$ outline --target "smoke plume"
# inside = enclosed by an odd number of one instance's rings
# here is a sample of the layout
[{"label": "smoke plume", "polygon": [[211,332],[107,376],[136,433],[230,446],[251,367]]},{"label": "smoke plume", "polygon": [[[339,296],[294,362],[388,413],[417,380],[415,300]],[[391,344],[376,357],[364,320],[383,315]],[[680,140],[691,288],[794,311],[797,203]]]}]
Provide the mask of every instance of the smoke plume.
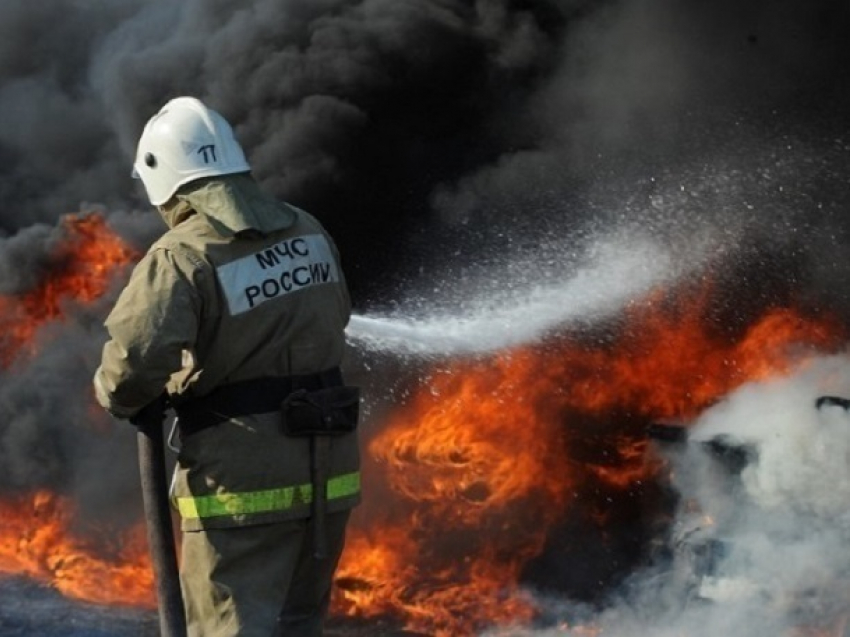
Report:
[{"label": "smoke plume", "polygon": [[[585,620],[602,634],[623,637],[637,635],[707,637],[740,633],[755,637],[802,634],[820,629],[820,634],[833,634],[847,610],[846,583],[850,568],[845,549],[850,529],[845,508],[850,447],[850,416],[841,406],[814,407],[818,396],[845,395],[850,389],[846,356],[821,358],[806,365],[788,379],[745,385],[699,417],[690,432],[687,446],[664,454],[673,462],[672,485],[680,499],[669,542],[672,554],[633,574],[602,612],[561,605],[554,612],[576,626]],[[581,631],[535,631],[533,635],[581,635]]]},{"label": "smoke plume", "polygon": [[[476,313],[495,303],[489,292],[514,285],[527,290],[542,257],[541,290],[555,290],[614,236],[650,236],[650,245],[664,245],[652,266],[676,277],[713,277],[726,291],[715,317],[735,324],[752,309],[793,302],[813,312],[833,312],[850,324],[850,215],[850,139],[847,128],[850,105],[850,7],[845,0],[681,2],[674,0],[262,0],[244,4],[217,0],[3,0],[0,17],[0,297],[24,294],[51,273],[59,220],[68,213],[98,209],[127,241],[143,250],[164,228],[129,173],[136,141],[146,120],[173,96],[195,94],[232,121],[259,181],[277,195],[313,212],[338,240],[358,315],[378,314],[353,326],[400,315],[409,326],[431,307],[462,307],[461,298],[472,298]],[[137,486],[129,432],[92,411],[89,384],[105,337],[102,321],[121,283],[96,305],[72,308],[69,320],[47,327],[34,356],[0,370],[0,491],[50,487],[73,491],[90,512],[123,510]],[[570,320],[593,320],[598,306],[589,301],[569,315]],[[554,326],[547,323],[519,336],[533,339]],[[602,270],[626,277],[623,263]],[[612,309],[629,303],[626,293]]]}]

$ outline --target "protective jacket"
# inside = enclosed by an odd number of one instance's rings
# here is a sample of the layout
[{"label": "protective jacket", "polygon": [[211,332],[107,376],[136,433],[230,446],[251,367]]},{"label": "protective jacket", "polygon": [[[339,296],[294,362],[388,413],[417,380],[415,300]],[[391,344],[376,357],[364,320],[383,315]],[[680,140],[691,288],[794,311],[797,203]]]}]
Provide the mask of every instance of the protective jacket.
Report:
[{"label": "protective jacket", "polygon": [[[110,335],[94,380],[97,400],[116,417],[129,418],[167,389],[172,403],[179,404],[241,381],[308,375],[340,366],[345,350],[344,330],[350,315],[350,301],[337,249],[320,223],[306,212],[266,196],[247,173],[202,180],[180,190],[176,199],[159,209],[169,228],[137,265],[105,324]],[[267,408],[230,418],[182,438],[173,493],[186,530],[221,528],[308,516],[311,497],[309,439],[284,436],[280,427],[280,412]],[[347,509],[359,501],[359,461],[356,433],[332,438],[329,462],[328,511]]]}]

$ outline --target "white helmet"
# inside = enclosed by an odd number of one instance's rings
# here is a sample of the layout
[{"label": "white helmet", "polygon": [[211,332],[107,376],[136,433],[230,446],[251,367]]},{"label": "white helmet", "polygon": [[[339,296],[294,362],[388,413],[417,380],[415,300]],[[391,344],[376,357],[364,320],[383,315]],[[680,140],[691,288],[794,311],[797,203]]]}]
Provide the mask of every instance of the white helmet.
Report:
[{"label": "white helmet", "polygon": [[178,97],[165,104],[160,111],[147,122],[138,144],[134,165],[133,176],[142,180],[151,203],[156,206],[163,204],[171,198],[180,186],[200,178],[250,171],[250,167],[229,123],[218,113],[192,97]]}]

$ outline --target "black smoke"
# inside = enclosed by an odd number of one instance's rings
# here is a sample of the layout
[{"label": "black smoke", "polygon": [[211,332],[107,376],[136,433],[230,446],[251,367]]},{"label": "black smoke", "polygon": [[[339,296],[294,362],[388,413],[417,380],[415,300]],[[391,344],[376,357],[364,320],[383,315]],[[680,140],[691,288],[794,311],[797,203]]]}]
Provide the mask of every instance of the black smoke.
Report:
[{"label": "black smoke", "polygon": [[[143,248],[164,228],[129,175],[133,148],[144,123],[167,99],[187,93],[203,99],[232,121],[260,182],[279,196],[315,213],[338,239],[358,310],[391,305],[405,292],[470,266],[497,264],[519,246],[527,253],[553,237],[580,242],[608,228],[649,228],[675,245],[711,231],[729,239],[717,249],[733,261],[718,276],[730,289],[717,314],[733,321],[741,296],[761,307],[793,300],[849,320],[850,174],[850,5],[844,0],[693,0],[258,0],[247,4],[221,0],[3,0],[0,14],[0,294],[22,294],[47,272],[60,216],[97,207],[128,240]],[[70,323],[54,327],[42,354],[0,371],[0,465],[11,469],[0,478],[0,490],[62,485],[85,493],[84,501],[112,506],[136,488],[130,438],[117,430],[112,436],[92,431],[88,386],[104,336],[100,323],[110,304],[108,299],[94,308],[77,308]]]},{"label": "black smoke", "polygon": [[[794,153],[810,162],[833,162],[816,170],[841,170],[847,153],[828,146],[841,141],[847,102],[847,4],[839,1],[680,3],[658,0],[630,3],[539,0],[441,1],[260,1],[241,6],[228,2],[49,1],[34,3],[12,0],[0,8],[0,111],[4,124],[0,139],[0,227],[7,235],[94,202],[110,208],[146,209],[141,190],[129,177],[130,156],[143,123],[165,100],[180,94],[196,94],[223,112],[235,124],[259,178],[276,193],[316,212],[339,236],[349,260],[353,287],[365,296],[390,290],[413,250],[427,252],[436,235],[460,241],[519,227],[525,232],[566,222],[579,227],[596,215],[600,190],[636,188],[639,179],[688,165],[740,160],[742,170],[769,166],[777,159],[764,155],[796,142],[828,145]],[[839,173],[824,186],[838,190],[844,183]],[[803,184],[819,193],[823,184]]]}]

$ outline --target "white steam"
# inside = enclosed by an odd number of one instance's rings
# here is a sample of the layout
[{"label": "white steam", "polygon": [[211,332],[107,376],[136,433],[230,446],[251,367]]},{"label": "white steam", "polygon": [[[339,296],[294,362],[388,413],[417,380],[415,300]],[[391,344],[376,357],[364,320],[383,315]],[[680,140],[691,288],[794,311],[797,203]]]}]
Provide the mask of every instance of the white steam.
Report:
[{"label": "white steam", "polygon": [[816,407],[816,399],[827,394],[850,398],[850,357],[832,356],[811,361],[787,378],[745,385],[700,416],[689,431],[688,443],[673,455],[673,483],[682,499],[668,542],[673,558],[635,575],[620,598],[602,612],[588,613],[562,604],[558,611],[572,627],[513,633],[541,635],[586,635],[589,627],[608,637],[724,637],[730,635],[773,637],[807,634],[840,635],[850,611],[847,591],[850,578],[850,413],[836,404]]}]

